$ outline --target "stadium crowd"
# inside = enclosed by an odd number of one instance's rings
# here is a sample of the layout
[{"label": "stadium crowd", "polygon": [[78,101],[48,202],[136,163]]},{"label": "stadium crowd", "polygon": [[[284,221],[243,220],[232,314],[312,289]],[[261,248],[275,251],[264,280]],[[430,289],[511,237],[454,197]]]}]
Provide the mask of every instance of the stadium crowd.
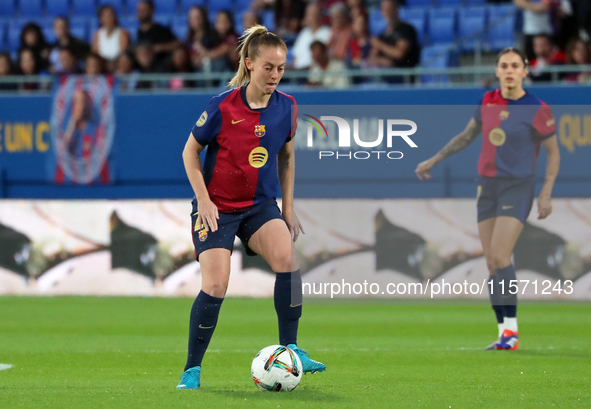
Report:
[{"label": "stadium crowd", "polygon": [[[53,21],[54,42],[48,42],[40,25],[32,20],[22,28],[16,59],[10,52],[0,52],[0,77],[10,75],[30,75],[113,74],[134,76],[139,73],[179,73],[235,71],[238,64],[237,46],[239,37],[234,20],[236,16],[229,10],[218,10],[215,16],[209,16],[208,7],[190,6],[186,16],[187,37],[179,38],[171,28],[156,21],[154,1],[140,0],[136,6],[137,32],[130,32],[121,26],[116,8],[108,4],[97,9],[98,29],[92,33],[91,41],[74,36],[70,29],[70,18],[61,15]],[[409,68],[418,66],[421,60],[421,43],[415,27],[401,20],[397,0],[319,0],[315,1],[293,0],[254,0],[247,11],[240,14],[240,27],[247,28],[261,23],[261,12],[275,10],[274,30],[289,47],[288,68],[294,70],[306,70],[309,74],[305,85],[344,88],[353,82],[363,82],[363,78],[351,78],[343,73],[348,68],[370,69],[377,68]],[[523,46],[531,62],[530,77],[532,81],[550,81],[552,76],[543,69],[551,65],[567,64],[578,65],[591,64],[590,34],[591,30],[591,2],[584,0],[514,0],[516,8],[523,10]],[[171,76],[163,86],[173,89],[201,87],[212,83]],[[139,79],[122,82],[122,88],[143,89],[164,84]],[[370,10],[379,10],[385,27],[379,34],[370,29]],[[39,83],[13,83],[0,81],[0,90],[38,89]],[[571,72],[560,76],[562,80],[578,82],[591,81],[591,72]],[[381,78],[390,83],[402,82],[400,75]],[[406,0],[407,8],[412,0]]]}]

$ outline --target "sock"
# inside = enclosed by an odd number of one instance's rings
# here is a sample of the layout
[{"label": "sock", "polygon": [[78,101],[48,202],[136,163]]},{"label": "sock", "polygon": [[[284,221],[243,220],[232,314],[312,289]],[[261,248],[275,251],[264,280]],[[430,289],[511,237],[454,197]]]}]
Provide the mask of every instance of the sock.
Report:
[{"label": "sock", "polygon": [[503,311],[503,306],[501,305],[500,292],[500,287],[497,280],[496,281],[496,276],[490,274],[489,278],[488,283],[489,296],[492,308],[495,313],[498,325],[502,325],[503,323],[504,316]]},{"label": "sock", "polygon": [[514,286],[510,287],[510,280],[516,280],[516,274],[514,266],[511,264],[506,267],[496,270],[496,278],[499,283],[504,280],[502,288],[504,290],[504,294],[501,294],[501,303],[503,307],[503,314],[505,318],[516,318],[517,302],[517,294],[511,294],[508,290],[515,290]]},{"label": "sock", "polygon": [[498,323],[498,337],[500,338],[502,335],[505,329],[505,324],[503,323]]},{"label": "sock", "polygon": [[518,332],[517,318],[516,317],[510,318],[506,317],[508,318],[505,318],[505,329],[515,332]]},{"label": "sock", "polygon": [[201,290],[194,302],[191,310],[188,351],[188,359],[185,367],[185,371],[190,368],[201,365],[202,360],[210,341],[216,326],[223,298],[219,298],[211,296]]},{"label": "sock", "polygon": [[297,344],[297,339],[298,323],[302,313],[302,283],[299,269],[293,272],[276,273],[276,278],[274,290],[274,304],[278,319],[279,335],[280,345]]}]

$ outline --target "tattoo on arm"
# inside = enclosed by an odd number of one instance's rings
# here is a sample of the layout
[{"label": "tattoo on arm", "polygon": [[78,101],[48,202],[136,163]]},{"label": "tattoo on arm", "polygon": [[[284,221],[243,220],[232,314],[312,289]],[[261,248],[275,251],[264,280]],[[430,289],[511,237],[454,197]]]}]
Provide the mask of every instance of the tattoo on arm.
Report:
[{"label": "tattoo on arm", "polygon": [[462,150],[472,143],[476,138],[479,134],[481,130],[481,124],[477,123],[474,119],[471,119],[464,131],[456,136],[447,144],[442,148],[438,154],[440,161]]}]

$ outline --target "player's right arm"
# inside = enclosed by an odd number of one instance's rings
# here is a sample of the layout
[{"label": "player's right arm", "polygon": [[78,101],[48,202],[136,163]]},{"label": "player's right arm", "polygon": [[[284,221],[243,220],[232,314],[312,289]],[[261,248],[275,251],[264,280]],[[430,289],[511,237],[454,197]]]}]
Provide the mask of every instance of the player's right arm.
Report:
[{"label": "player's right arm", "polygon": [[184,164],[187,175],[196,197],[198,205],[198,212],[197,225],[200,226],[203,224],[206,230],[214,232],[218,229],[217,220],[219,216],[218,210],[214,203],[210,199],[203,176],[200,155],[205,147],[198,142],[192,132],[187,141],[182,154]]},{"label": "player's right arm", "polygon": [[448,157],[462,150],[473,142],[480,133],[482,127],[480,122],[473,118],[472,117],[463,132],[457,135],[435,155],[429,159],[422,162],[418,165],[415,171],[420,180],[426,179],[430,179],[431,177],[429,173],[435,165]]}]

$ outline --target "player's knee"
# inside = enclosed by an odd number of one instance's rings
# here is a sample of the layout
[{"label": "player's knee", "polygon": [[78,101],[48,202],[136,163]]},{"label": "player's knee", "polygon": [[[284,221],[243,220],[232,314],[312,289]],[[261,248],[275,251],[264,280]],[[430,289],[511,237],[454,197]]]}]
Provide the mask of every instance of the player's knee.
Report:
[{"label": "player's knee", "polygon": [[505,267],[511,263],[510,256],[511,255],[507,255],[500,252],[493,251],[490,258],[492,266],[488,268],[490,269],[492,267],[493,271]]},{"label": "player's knee", "polygon": [[291,249],[283,250],[278,250],[273,256],[273,260],[272,263],[274,271],[279,272],[290,272],[294,270],[293,266],[292,255]]},{"label": "player's knee", "polygon": [[211,281],[207,283],[203,283],[202,287],[203,291],[213,297],[220,298],[224,298],[225,294],[227,290],[227,283],[221,280],[214,280],[216,281]]},{"label": "player's knee", "polygon": [[492,259],[489,257],[488,256],[486,260],[487,268],[490,274],[494,274],[495,272],[495,268]]}]

